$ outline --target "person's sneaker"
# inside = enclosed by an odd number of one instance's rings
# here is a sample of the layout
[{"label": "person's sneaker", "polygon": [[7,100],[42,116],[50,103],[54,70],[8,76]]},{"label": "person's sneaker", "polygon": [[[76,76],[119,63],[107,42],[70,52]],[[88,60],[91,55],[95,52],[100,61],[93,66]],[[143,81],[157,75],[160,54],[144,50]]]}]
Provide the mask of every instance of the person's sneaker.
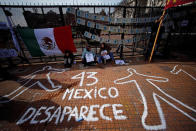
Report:
[{"label": "person's sneaker", "polygon": [[92,66],[96,66],[98,64],[96,63],[92,63]]}]

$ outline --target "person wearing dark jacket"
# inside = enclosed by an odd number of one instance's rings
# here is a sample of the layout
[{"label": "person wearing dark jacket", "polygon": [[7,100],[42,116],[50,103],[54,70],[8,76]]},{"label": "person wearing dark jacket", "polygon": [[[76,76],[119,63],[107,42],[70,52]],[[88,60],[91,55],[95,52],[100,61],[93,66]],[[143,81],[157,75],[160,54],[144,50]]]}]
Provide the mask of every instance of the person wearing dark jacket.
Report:
[{"label": "person wearing dark jacket", "polygon": [[85,66],[95,65],[96,61],[96,57],[95,53],[91,50],[91,46],[87,45],[86,44],[86,48],[83,50],[82,55],[82,62],[84,65]]},{"label": "person wearing dark jacket", "polygon": [[64,65],[66,68],[70,68],[72,65],[74,60],[74,56],[72,52],[68,50],[66,50],[64,54]]},{"label": "person wearing dark jacket", "polygon": [[[149,41],[147,48],[147,53],[146,51],[145,59],[148,60],[150,56],[154,43],[154,42],[157,32],[159,25],[160,20],[164,18],[163,17],[162,15],[160,18],[153,23],[152,22],[151,29],[151,33]],[[157,39],[156,46],[155,51],[154,49],[154,54],[156,54],[156,48],[157,50],[161,39],[161,37],[165,30],[164,26],[161,25],[159,35]]]}]

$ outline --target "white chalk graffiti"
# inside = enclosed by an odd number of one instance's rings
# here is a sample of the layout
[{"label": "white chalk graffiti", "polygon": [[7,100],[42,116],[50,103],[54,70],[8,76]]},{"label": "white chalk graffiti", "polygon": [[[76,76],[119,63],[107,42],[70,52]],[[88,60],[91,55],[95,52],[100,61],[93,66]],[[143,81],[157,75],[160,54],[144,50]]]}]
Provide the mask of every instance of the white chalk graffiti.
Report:
[{"label": "white chalk graffiti", "polygon": [[88,76],[85,78],[89,79],[94,79],[94,82],[92,83],[86,84],[86,86],[90,86],[94,85],[98,82],[98,78],[94,76],[98,73],[96,72],[82,72],[72,77],[71,79],[81,79],[80,82],[80,86],[83,86],[83,81],[84,83],[85,74]]},{"label": "white chalk graffiti", "polygon": [[[162,82],[167,82],[169,81],[168,78],[153,76],[146,75],[138,73],[135,69],[131,68],[130,68],[126,70],[130,73],[128,76],[118,79],[113,82],[116,84],[122,84],[133,83],[135,84],[138,91],[141,96],[144,107],[144,109],[141,120],[142,122],[143,127],[147,130],[155,130],[166,129],[166,123],[163,111],[162,110],[158,97],[162,100],[166,102],[166,103],[180,112],[195,122],[196,122],[196,118],[193,117],[189,114],[193,114],[192,112],[196,113],[196,110],[191,107],[187,105],[175,98],[166,93],[160,88],[151,81]],[[154,92],[156,90],[153,90],[152,96],[146,95],[143,94],[145,93],[141,90],[145,87],[143,87],[135,80],[131,79],[131,77],[134,78],[134,76],[144,77],[142,78],[140,78],[145,80],[157,89],[159,92],[160,93],[165,96],[169,99],[176,102],[182,106],[192,111],[188,113],[184,111],[168,100],[166,99]],[[148,105],[147,100],[150,100],[149,97],[152,97],[155,103],[155,105],[157,109],[158,115],[159,115],[161,124],[159,125],[150,125],[146,124],[146,119],[148,115],[148,109]],[[171,72],[175,73],[174,72],[175,68],[176,70],[176,65],[173,70]],[[183,71],[182,69],[179,71]],[[178,71],[177,75],[179,73]]]},{"label": "white chalk graffiti", "polygon": [[[65,118],[68,123],[72,118],[74,119],[75,117],[75,121],[77,121],[82,118],[83,119],[86,121],[91,122],[99,121],[100,119],[109,121],[116,120],[126,120],[127,118],[124,114],[123,116],[123,111],[122,109],[123,105],[121,104],[105,104],[101,105],[97,104],[95,105],[90,105],[88,106],[84,105],[79,107],[75,106],[74,107],[68,106],[63,106],[65,107],[60,106],[56,107],[57,106],[49,106],[51,107],[43,106],[43,104],[40,108],[32,107],[28,108],[26,111],[16,123],[18,125],[22,124],[28,121],[30,119],[29,124],[39,124],[47,122],[48,123],[54,120],[56,125],[63,122]],[[111,115],[106,115],[104,110],[107,108],[112,108],[112,112],[114,117],[113,119],[109,116]],[[48,117],[38,117],[42,115],[46,116]],[[97,114],[98,111],[100,115]]]},{"label": "white chalk graffiti", "polygon": [[[51,92],[59,90],[61,87],[62,89],[62,85],[55,85],[51,79],[50,78],[50,74],[53,72],[58,73],[62,73],[66,70],[64,69],[57,69],[53,68],[50,66],[46,66],[41,69],[34,72],[26,76],[25,76],[23,80],[19,80],[18,82],[25,82],[24,84],[19,87],[15,90],[8,94],[3,96],[4,97],[10,97],[9,100],[0,100],[0,103],[6,103],[12,100],[23,93],[30,88],[31,88],[35,85],[37,84],[38,86],[48,92]],[[52,88],[53,89],[50,89],[45,86],[39,81],[37,81],[29,86],[25,87],[26,85],[32,81],[32,79],[34,79],[37,75],[39,73],[43,71],[45,71],[48,70],[48,74],[47,72],[46,77],[48,81]]]},{"label": "white chalk graffiti", "polygon": [[188,73],[182,69],[181,70],[181,66],[177,65],[175,66],[174,67],[172,71],[170,71],[171,73],[176,75],[180,73],[180,72],[184,72],[186,74],[194,80],[196,80],[196,78]]}]

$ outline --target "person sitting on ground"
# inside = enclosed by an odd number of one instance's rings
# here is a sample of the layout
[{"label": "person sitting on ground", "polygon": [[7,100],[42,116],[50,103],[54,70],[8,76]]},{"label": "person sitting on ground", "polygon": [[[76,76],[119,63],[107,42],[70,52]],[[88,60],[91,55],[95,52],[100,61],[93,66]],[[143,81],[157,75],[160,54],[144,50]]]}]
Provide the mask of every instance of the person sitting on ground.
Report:
[{"label": "person sitting on ground", "polygon": [[64,65],[66,68],[70,68],[72,65],[74,60],[74,56],[72,52],[68,50],[66,50],[64,54]]},{"label": "person sitting on ground", "polygon": [[82,64],[83,62],[84,66],[89,65],[89,66],[95,64],[96,62],[96,57],[95,53],[91,50],[91,46],[87,45],[86,44],[86,48],[83,50],[82,55]]},{"label": "person sitting on ground", "polygon": [[111,47],[110,46],[105,44],[106,43],[101,43],[100,51],[99,52],[100,55],[98,61],[100,63],[104,62],[102,63],[106,64],[106,60],[110,60],[114,61],[113,53],[111,52],[109,51],[111,51]]}]

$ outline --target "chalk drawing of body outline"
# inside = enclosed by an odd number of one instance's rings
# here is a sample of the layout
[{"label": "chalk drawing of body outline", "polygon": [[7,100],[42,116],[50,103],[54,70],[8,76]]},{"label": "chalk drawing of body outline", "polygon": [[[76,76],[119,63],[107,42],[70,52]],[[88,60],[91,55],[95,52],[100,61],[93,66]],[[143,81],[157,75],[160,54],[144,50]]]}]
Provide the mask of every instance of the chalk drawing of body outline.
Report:
[{"label": "chalk drawing of body outline", "polygon": [[183,72],[193,79],[194,80],[196,80],[196,77],[193,76],[188,73],[181,68],[183,67],[179,65],[175,65],[173,69],[173,70],[170,71],[172,74],[177,75],[181,72]]},{"label": "chalk drawing of body outline", "polygon": [[[3,97],[7,97],[12,96],[12,97],[8,99],[10,100],[0,100],[0,103],[6,103],[12,100],[23,93],[27,90],[34,86],[34,85],[38,84],[38,86],[48,92],[51,92],[59,90],[61,87],[62,89],[62,85],[54,85],[53,81],[50,78],[50,76],[51,72],[62,73],[66,70],[64,69],[59,69],[53,68],[50,66],[46,66],[41,69],[34,72],[26,76],[25,76],[23,80],[18,80],[18,82],[25,82],[24,84],[19,87],[15,90],[8,94],[3,96]],[[52,88],[53,89],[49,89],[43,85],[40,81],[38,81],[23,89],[23,87],[29,83],[33,79],[38,75],[36,74],[42,71],[45,71],[46,70],[50,71],[46,74],[47,79],[50,84]]]},{"label": "chalk drawing of body outline", "polygon": [[[160,92],[164,95],[171,100],[175,101],[176,102],[182,106],[194,112],[195,114],[196,110],[173,97],[166,93],[151,81],[163,82],[167,82],[169,81],[168,78],[153,76],[146,75],[138,73],[135,69],[131,68],[130,68],[126,70],[130,73],[128,76],[118,79],[113,82],[116,84],[121,84],[132,83],[132,82],[135,84],[138,91],[141,96],[144,107],[144,109],[141,120],[142,122],[143,127],[147,130],[155,130],[166,129],[166,123],[163,111],[162,110],[159,100],[156,98],[158,97],[171,106],[189,118],[195,122],[196,122],[196,118],[194,118],[190,115],[179,108],[171,102],[170,102],[166,99],[162,97],[154,92],[152,93],[153,97],[158,114],[159,115],[161,124],[159,125],[148,125],[144,122],[146,122],[146,118],[148,115],[148,109],[146,96],[144,94],[141,89],[142,89],[139,84],[138,84],[136,80],[131,80],[129,77],[133,76],[134,75],[138,75],[144,77],[146,77],[146,81],[148,82],[156,88]],[[175,67],[174,68],[171,72],[172,73],[174,73]],[[122,81],[127,79],[128,78],[128,80],[129,81]]]}]

